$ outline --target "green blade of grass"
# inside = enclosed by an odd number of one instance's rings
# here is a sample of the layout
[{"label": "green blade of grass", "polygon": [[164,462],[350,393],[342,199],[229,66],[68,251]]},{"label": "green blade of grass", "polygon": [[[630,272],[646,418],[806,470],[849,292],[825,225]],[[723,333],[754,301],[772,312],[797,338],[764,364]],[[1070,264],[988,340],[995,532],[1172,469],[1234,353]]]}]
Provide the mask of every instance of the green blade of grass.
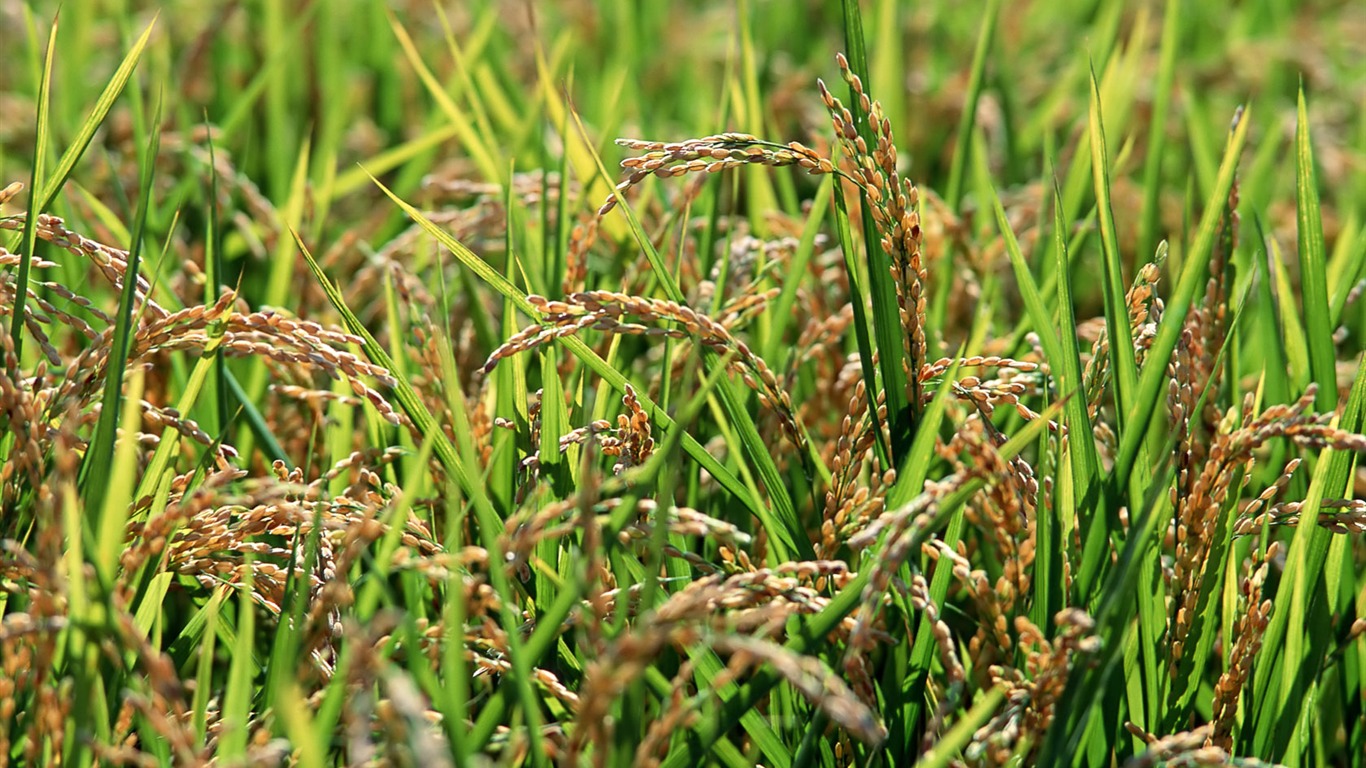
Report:
[{"label": "green blade of grass", "polygon": [[[269,48],[269,56],[255,67],[251,80],[244,86],[233,92],[234,100],[231,107],[219,124],[224,137],[234,137],[242,126],[251,124],[251,119],[257,116],[254,110],[260,109],[257,103],[272,84],[281,78],[281,72],[288,72],[290,65],[290,56],[298,53],[297,46],[278,44]],[[304,31],[312,21],[312,16],[328,4],[314,1],[303,4],[300,14],[285,28],[274,30],[278,40],[299,40],[305,37]]]},{"label": "green blade of grass", "polygon": [[[435,451],[439,461],[457,482],[465,495],[475,506],[481,526],[488,526],[495,530],[501,528],[495,512],[483,491],[481,484],[477,482],[450,440],[435,424],[435,420],[405,377],[394,375],[395,397],[424,440],[430,435],[435,436]],[[293,233],[296,245],[316,278],[343,319],[348,331],[362,338],[365,354],[376,364],[393,373],[396,368],[388,354],[347,306],[335,284],[327,277],[297,233]]]},{"label": "green blade of grass", "polygon": [[289,458],[263,415],[257,407],[256,402],[246,392],[244,388],[230,370],[224,368],[224,375],[230,402],[240,409],[242,416],[259,448],[270,461],[281,461],[289,464]]},{"label": "green blade of grass", "polygon": [[[195,648],[195,688],[192,700],[193,713],[192,726],[197,745],[203,745],[207,731],[209,700],[214,689],[213,674],[215,643],[217,638],[216,625],[222,605],[230,592],[230,587],[223,585],[213,591],[212,596],[199,611],[195,613],[177,640],[184,641],[186,646]],[[197,638],[193,629],[196,625],[201,628]]]},{"label": "green blade of grass", "polygon": [[[493,127],[481,88],[472,75],[467,62],[478,62],[485,54],[491,34],[497,24],[498,16],[496,6],[487,6],[478,20],[474,33],[467,36],[472,40],[467,49],[462,49],[462,38],[453,31],[448,15],[438,4],[435,8],[440,20],[446,48],[454,63],[459,85],[474,116],[474,123],[483,146],[497,147],[500,138]],[[501,90],[489,86],[490,102],[498,103],[500,97],[494,96]]]},{"label": "green blade of grass", "polygon": [[[1233,526],[1239,512],[1235,499],[1231,499],[1219,509],[1210,524],[1211,540],[1197,588],[1199,595],[1194,613],[1190,616],[1185,645],[1186,650],[1176,668],[1176,673],[1170,681],[1164,720],[1168,729],[1176,728],[1186,721],[1200,691],[1199,678],[1196,671],[1210,657],[1219,627],[1220,595],[1224,588],[1224,580],[1229,577],[1228,558]],[[1229,331],[1216,359],[1216,367],[1233,351],[1235,339],[1252,289],[1250,283],[1229,323]],[[1203,406],[1211,391],[1208,387],[1202,393],[1199,406]]]},{"label": "green blade of grass", "polygon": [[[1254,676],[1254,689],[1262,694],[1255,703],[1251,729],[1255,754],[1282,754],[1298,737],[1296,727],[1326,650],[1327,634],[1310,629],[1328,620],[1330,596],[1325,594],[1325,571],[1331,533],[1313,524],[1298,526],[1286,556],[1286,575],[1275,597],[1273,611]],[[1326,276],[1326,247],[1324,241],[1303,90],[1299,93],[1296,141],[1297,217],[1305,323],[1311,378],[1318,386],[1316,405],[1322,411],[1334,410],[1338,394]],[[1351,492],[1346,481],[1351,455],[1334,451],[1319,460],[1303,506],[1302,520],[1315,520],[1320,501]],[[1339,427],[1354,432],[1362,429],[1362,413],[1366,400],[1366,385],[1360,367]]]},{"label": "green blade of grass", "polygon": [[127,52],[74,137],[68,144],[53,173],[46,181],[42,189],[37,210],[43,211],[54,201],[123,90],[140,60],[159,17],[158,12]]},{"label": "green blade of grass", "polygon": [[[781,563],[795,555],[804,560],[815,557],[812,545],[799,518],[786,481],[780,474],[772,454],[772,449],[760,435],[748,408],[741,401],[741,396],[731,382],[722,379],[717,386],[716,393],[735,429],[740,443],[760,477],[773,508],[759,504],[756,513],[771,537],[774,545],[774,555]],[[681,306],[687,306],[686,298],[659,253],[645,232],[631,205],[626,201],[621,191],[614,188],[612,194],[617,202],[617,208],[626,216],[629,228],[653,270],[653,274],[669,298]],[[577,112],[570,112],[601,176],[607,178],[607,172],[600,157],[587,141],[587,133]],[[718,359],[716,352],[708,352],[707,357],[714,365]]]},{"label": "green blade of grass", "polygon": [[479,169],[481,175],[487,180],[500,183],[505,181],[500,164],[494,160],[491,152],[466,114],[452,99],[424,62],[411,37],[391,9],[389,19],[391,27],[410,65],[416,72],[427,91],[456,132],[464,149],[469,153]]},{"label": "green blade of grass", "polygon": [[[1068,430],[1067,449],[1060,461],[1071,471],[1059,478],[1059,485],[1068,488],[1067,501],[1057,514],[1054,546],[1068,540],[1075,525],[1082,528],[1083,554],[1078,574],[1078,594],[1087,595],[1100,572],[1097,562],[1087,562],[1088,544],[1098,552],[1109,539],[1110,528],[1108,510],[1113,507],[1112,500],[1105,498],[1098,480],[1102,475],[1100,460],[1093,437],[1093,428],[1084,391],[1072,288],[1073,277],[1068,249],[1061,191],[1055,184],[1053,198],[1054,221],[1053,226],[1059,321],[1061,327],[1062,365],[1058,396],[1067,398],[1064,410]],[[1036,618],[1045,620],[1040,626],[1049,626],[1056,611],[1035,610]],[[1056,571],[1052,577],[1061,580],[1061,552],[1052,553],[1058,560],[1048,565]],[[1017,272],[1025,270],[1017,245],[1011,261],[1018,263]],[[998,219],[1005,221],[998,203]],[[1127,313],[1124,325],[1127,339]],[[1128,350],[1132,363],[1132,346]]]},{"label": "green blade of grass", "polygon": [[985,724],[1005,699],[1005,688],[998,686],[992,688],[972,705],[943,737],[937,740],[930,750],[919,756],[914,765],[920,768],[942,768],[952,763],[956,755],[974,738],[975,732]]},{"label": "green blade of grass", "polygon": [[[890,424],[891,442],[888,453],[893,461],[899,461],[902,454],[908,450],[913,440],[921,405],[908,396],[908,377],[904,364],[906,355],[902,339],[903,332],[889,258],[882,251],[866,194],[862,208],[862,225],[864,252],[868,268],[868,289],[872,305],[872,325],[882,387],[869,389],[870,398],[880,391],[884,395]],[[864,41],[860,5],[856,0],[841,0],[847,54],[851,71],[865,82],[869,79],[868,59]],[[861,107],[859,98],[853,96],[851,87],[850,109],[859,134],[869,147],[876,146],[876,140]],[[837,216],[843,210],[837,205]]]},{"label": "green blade of grass", "polygon": [[[1298,525],[1287,553],[1283,580],[1273,600],[1272,617],[1254,670],[1253,689],[1256,694],[1247,731],[1254,754],[1297,756],[1303,760],[1312,748],[1304,743],[1304,718],[1316,695],[1319,674],[1331,635],[1313,629],[1330,625],[1333,595],[1326,593],[1326,566],[1333,534],[1319,525]],[[1349,477],[1353,454],[1341,451],[1326,451],[1320,457],[1302,507],[1303,520],[1316,520],[1321,501],[1350,494],[1352,484]],[[1352,432],[1359,432],[1366,421],[1366,357],[1362,357],[1343,417],[1336,426]]]},{"label": "green blade of grass", "polygon": [[273,708],[283,722],[283,726],[291,744],[297,746],[296,754],[299,768],[323,768],[328,764],[324,761],[327,751],[322,732],[315,721],[309,707],[309,703],[297,684],[292,681],[284,682],[273,700]]},{"label": "green blade of grass", "polygon": [[[1070,678],[1061,701],[1063,705],[1048,732],[1041,753],[1040,764],[1051,765],[1067,756],[1081,755],[1081,744],[1086,737],[1099,738],[1097,710],[1103,708],[1107,691],[1121,665],[1123,651],[1131,644],[1129,626],[1133,619],[1133,593],[1141,578],[1156,582],[1159,522],[1165,522],[1169,497],[1167,490],[1172,482],[1171,469],[1168,465],[1159,473],[1139,508],[1143,513],[1132,523],[1116,564],[1108,573],[1094,609],[1096,636],[1111,640],[1102,646],[1098,657]],[[1139,608],[1138,628],[1152,638],[1160,635],[1153,625],[1166,619],[1162,611],[1152,612],[1164,601],[1159,590],[1153,593],[1154,608]],[[1222,363],[1235,336],[1229,335],[1216,356],[1215,367]],[[1203,391],[1191,412],[1201,413],[1211,393],[1209,387]],[[1160,455],[1170,455],[1177,446],[1177,435],[1170,435]],[[1149,691],[1152,684],[1144,681]]]},{"label": "green blade of grass", "polygon": [[[566,407],[564,390],[558,370],[560,350],[552,345],[543,349],[540,355],[542,392],[540,418],[541,424],[538,451],[541,479],[549,481],[549,488],[543,487],[540,497],[543,503],[574,497],[573,461],[580,454],[576,446],[569,446],[569,452],[561,453],[560,437],[570,431],[568,411]],[[547,564],[547,568],[557,572],[561,554],[565,550],[558,541],[548,539],[538,542],[536,552],[538,558]],[[543,601],[555,591],[555,582],[542,570],[538,570],[535,579],[537,601]]]},{"label": "green blade of grass", "polygon": [[[1065,228],[1061,220],[1062,205],[1060,192],[1055,189],[1054,202],[1055,218],[1054,225],[1059,323],[1055,323],[1036,284],[990,179],[983,151],[977,153],[976,171],[978,187],[992,202],[998,227],[1028,315],[1039,338],[1050,370],[1057,379],[1057,394],[1066,399],[1064,409],[1065,421],[1070,435],[1090,436],[1092,432],[1085,399],[1080,393],[1081,373],[1070,290]],[[1099,477],[1099,462],[1093,440],[1068,438],[1062,460],[1071,472],[1059,478],[1058,508],[1053,515],[1040,515],[1038,522],[1035,580],[1035,605],[1033,616],[1037,626],[1046,627],[1062,604],[1061,581],[1061,553],[1055,546],[1064,541],[1063,532],[1078,518],[1079,508],[1095,498],[1092,488],[1093,478]]]},{"label": "green blade of grass", "polygon": [[763,349],[763,358],[773,363],[781,363],[780,355],[785,332],[794,318],[793,308],[798,289],[802,284],[800,277],[805,275],[815,251],[815,242],[832,197],[832,189],[836,179],[835,175],[827,175],[812,197],[812,204],[797,247],[792,256],[787,272],[793,277],[783,280],[781,291],[772,306],[772,324],[768,330],[768,336]]},{"label": "green blade of grass", "polygon": [[[738,69],[732,71],[737,81],[734,91],[734,115],[740,129],[758,135],[765,133],[765,112],[762,106],[763,98],[760,92],[758,72],[758,53],[755,47],[753,18],[755,14],[751,12],[749,0],[738,0],[736,14],[738,25],[736,33],[740,56]],[[772,178],[769,174],[756,174],[751,182],[745,186],[744,191],[750,222],[755,232],[762,236],[768,236],[769,225],[762,212],[775,210],[779,208]]]},{"label": "green blade of grass", "polygon": [[1318,386],[1315,404],[1320,411],[1332,411],[1337,404],[1338,395],[1333,336],[1334,329],[1327,285],[1327,248],[1325,241],[1304,92],[1302,87],[1298,94],[1296,139],[1295,143],[1297,204],[1297,232],[1301,271],[1300,279],[1311,378]]},{"label": "green blade of grass", "polygon": [[51,73],[55,56],[58,28],[58,17],[54,17],[44,59],[36,106],[37,119],[35,129],[34,159],[30,185],[31,195],[29,211],[22,237],[21,261],[16,281],[15,306],[12,314],[11,331],[16,359],[22,363],[22,329],[31,258],[36,248],[36,223],[38,218],[52,203],[82,156],[133,72],[149,39],[156,22],[156,16],[127,53],[65,151],[51,176],[47,177],[43,166],[49,150],[47,144],[52,132],[49,122]]},{"label": "green blade of grass", "polygon": [[[856,253],[847,205],[841,184],[836,183],[832,187],[834,202],[832,216],[845,266],[846,274],[849,281],[854,319],[853,325],[866,392],[875,393],[880,391],[878,384],[878,369],[872,340],[869,334],[870,323],[864,299],[865,294],[856,260]],[[874,446],[880,460],[892,464],[891,449],[884,436],[884,426],[890,431],[890,425],[883,425],[878,409],[870,409],[869,417],[873,420]]]},{"label": "green blade of grass", "polygon": [[[524,294],[459,241],[390,191],[376,179],[375,184],[409,216],[459,259],[461,263],[530,318],[537,314]],[[683,450],[751,512],[761,519],[770,519],[769,510],[751,494],[745,486],[692,436],[685,434],[683,438]],[[566,337],[556,340],[620,393],[624,393],[627,379],[578,338]],[[665,433],[677,428],[676,422],[652,400],[644,394],[644,388],[637,387],[638,396],[642,406]],[[775,525],[775,532],[782,530]]]},{"label": "green blade of grass", "polygon": [[951,210],[957,211],[961,205],[965,182],[964,178],[969,158],[973,152],[975,143],[973,139],[976,114],[984,86],[987,57],[993,43],[1001,5],[1000,0],[989,0],[982,12],[981,27],[970,68],[966,94],[954,144],[955,148],[944,198]]},{"label": "green blade of grass", "polygon": [[[1166,304],[1156,336],[1148,353],[1148,360],[1165,361],[1170,359],[1181,333],[1185,317],[1198,291],[1205,283],[1219,225],[1228,195],[1233,185],[1237,166],[1251,121],[1249,111],[1240,112],[1229,138],[1214,189],[1209,197],[1201,219],[1194,245],[1185,260],[1178,284]],[[1165,365],[1146,365],[1140,377],[1132,410],[1126,421],[1136,427],[1126,431],[1110,475],[1110,482],[1118,489],[1125,489],[1146,433],[1144,426],[1148,424],[1164,389]]]},{"label": "green blade of grass", "polygon": [[[128,383],[128,397],[122,399],[115,423],[123,430],[111,453],[109,486],[93,525],[85,520],[72,519],[67,521],[71,539],[85,541],[71,546],[72,562],[79,564],[75,573],[92,575],[77,602],[85,605],[73,608],[72,619],[77,628],[70,634],[71,657],[68,664],[74,668],[74,704],[71,715],[84,733],[67,745],[68,756],[86,760],[95,743],[109,744],[111,738],[110,695],[123,689],[125,669],[120,665],[103,665],[102,639],[109,633],[117,631],[114,624],[117,607],[115,593],[117,559],[123,548],[123,527],[132,492],[132,480],[138,457],[137,433],[141,425],[143,378],[140,371],[132,375]],[[69,510],[76,506],[73,499],[68,505]]]},{"label": "green blade of grass", "polygon": [[[925,681],[936,650],[922,619],[906,656],[903,679],[889,681],[886,692],[888,711],[891,715],[888,731],[888,740],[893,745],[900,745],[903,752],[914,749],[913,742],[924,704]],[[942,384],[925,412],[921,429],[907,454],[905,465],[900,468],[897,482],[888,493],[889,509],[900,508],[911,502],[922,490],[929,474],[933,451],[949,402],[953,399],[951,385]],[[942,382],[953,381],[959,368],[955,362],[944,374]],[[908,577],[907,568],[903,566],[901,577]],[[941,593],[935,593],[931,584],[931,597]],[[952,528],[947,536],[954,536]]]},{"label": "green blade of grass", "polygon": [[[153,182],[160,139],[160,111],[158,107],[151,134],[141,160],[141,175],[139,187],[139,206],[132,240],[128,251],[118,309],[105,368],[106,373],[102,398],[102,409],[88,451],[82,464],[80,480],[85,508],[95,512],[94,529],[100,532],[100,540],[113,550],[101,553],[100,562],[107,562],[101,573],[103,577],[112,580],[114,563],[123,545],[122,533],[126,509],[108,509],[105,502],[114,477],[112,464],[123,393],[123,379],[130,346],[136,326],[135,307],[140,259],[146,232],[148,212],[152,206]],[[125,477],[120,482],[130,482],[132,477]]]},{"label": "green blade of grass", "polygon": [[60,17],[55,17],[50,30],[41,70],[36,103],[36,119],[30,187],[30,204],[22,232],[20,259],[14,291],[14,305],[11,310],[11,323],[10,332],[15,366],[23,366],[23,330],[26,318],[25,310],[32,260],[37,247],[37,221],[42,212],[42,206],[34,204],[42,201],[37,191],[43,178],[44,162],[49,150],[47,144],[52,131],[49,122],[51,96],[50,87]]},{"label": "green blade of grass", "polygon": [[[204,259],[205,265],[204,303],[211,306],[218,300],[223,279],[223,229],[218,195],[220,182],[216,165],[215,144],[210,140],[208,147],[210,162],[208,185],[208,209]],[[199,407],[206,417],[199,420],[209,434],[220,434],[229,419],[229,395],[226,383],[227,369],[223,356],[219,354],[212,354],[214,364],[204,384],[207,405]],[[221,330],[221,326],[210,326],[211,335]]]},{"label": "green blade of grass", "polygon": [[252,594],[253,558],[247,554],[242,573],[242,582],[238,591],[238,610],[235,639],[220,714],[222,729],[217,748],[220,759],[232,760],[245,758],[250,730],[250,716],[253,697],[256,661],[254,652],[255,610]]},{"label": "green blade of grass", "polygon": [[[767,669],[760,669],[731,697],[722,699],[719,709],[712,712],[695,727],[699,735],[698,741],[689,741],[686,749],[667,756],[661,768],[679,768],[699,764],[719,734],[727,733],[739,723],[744,714],[758,705],[781,680],[777,673]],[[791,633],[784,647],[796,654],[809,654],[864,598],[863,593],[869,579],[869,571],[865,567],[839,591],[820,612],[802,621],[797,631]],[[964,502],[984,486],[982,479],[973,479],[964,484],[959,490],[944,499],[935,520],[920,533],[925,538],[941,528],[956,516]],[[997,451],[1003,459],[1009,460],[1038,438],[1047,421],[1056,415],[1057,407],[1051,407],[1037,419],[1009,439]],[[912,546],[917,546],[925,540],[920,537]]]},{"label": "green blade of grass", "polygon": [[1166,0],[1163,12],[1163,24],[1156,80],[1153,85],[1153,99],[1143,177],[1143,205],[1138,244],[1138,256],[1143,259],[1152,253],[1159,239],[1160,195],[1162,188],[1162,164],[1165,154],[1167,139],[1167,121],[1175,85],[1176,64],[1182,36],[1183,14],[1182,0]]},{"label": "green blade of grass", "polygon": [[[1125,282],[1122,275],[1122,262],[1110,196],[1110,166],[1101,107],[1100,86],[1092,69],[1088,129],[1092,160],[1091,164],[1101,233],[1103,258],[1103,290],[1106,323],[1118,415],[1116,428],[1121,440],[1128,425],[1126,418],[1132,408],[1138,380],[1128,313],[1125,301]],[[1139,486],[1136,491],[1141,494],[1143,489]]]},{"label": "green blade of grass", "polygon": [[[1103,119],[1100,85],[1093,68],[1090,73],[1090,92],[1088,132],[1093,180],[1102,245],[1102,291],[1107,335],[1117,417],[1115,427],[1118,439],[1122,442],[1130,425],[1127,420],[1138,386],[1138,375],[1125,293],[1121,257],[1110,196],[1110,164]],[[1103,493],[1107,501],[1097,508],[1095,495],[1081,507],[1095,512],[1081,516],[1082,534],[1082,556],[1077,571],[1078,592],[1086,600],[1100,581],[1111,538],[1118,525],[1116,497]],[[1130,509],[1137,508],[1145,495],[1143,472],[1134,477],[1116,476],[1116,482],[1125,484]],[[1059,270],[1059,285],[1067,281],[1068,275]],[[1136,430],[1143,431],[1145,420],[1132,425]],[[1055,219],[1055,227],[1062,228],[1062,219],[1059,214]],[[1147,678],[1149,685],[1155,684],[1153,678]],[[1091,468],[1099,469],[1098,460]]]},{"label": "green blade of grass", "polygon": [[[406,377],[393,373],[395,397],[424,441],[434,435],[434,447],[438,460],[459,486],[474,508],[482,543],[494,562],[501,562],[499,536],[503,529],[503,524],[483,488],[450,440],[438,426]],[[521,641],[517,634],[521,621],[511,605],[514,594],[503,568],[491,568],[491,583],[502,598],[500,610],[504,631],[508,633],[509,657],[515,671],[512,680],[529,727],[535,728],[540,718]],[[361,338],[366,355],[376,364],[394,373],[395,367],[387,353],[348,307],[337,286],[329,280],[296,232],[292,232],[294,240],[315,278],[323,288],[333,306],[341,315],[348,331]],[[532,755],[535,760],[544,761],[543,748],[532,746]]]},{"label": "green blade of grass", "polygon": [[[976,150],[974,127],[986,79],[985,74],[987,57],[993,43],[1001,3],[996,0],[990,0],[983,11],[976,45],[968,76],[967,90],[955,138],[944,200],[952,211],[961,211],[966,182],[965,176],[969,159]],[[954,271],[960,264],[956,258],[938,259],[928,279],[934,285],[923,323],[929,327],[946,330],[948,312],[953,299]]]},{"label": "green blade of grass", "polygon": [[1267,340],[1261,347],[1263,355],[1262,369],[1265,373],[1265,398],[1271,403],[1286,403],[1292,399],[1292,380],[1286,340],[1294,337],[1283,329],[1282,317],[1278,309],[1275,293],[1278,276],[1274,274],[1269,263],[1274,257],[1274,252],[1268,249],[1268,240],[1260,217],[1253,217],[1259,250],[1253,255],[1255,276],[1258,293],[1258,323],[1256,331],[1260,339]]},{"label": "green blade of grass", "polygon": [[[310,585],[308,575],[317,572],[323,525],[320,512],[315,514],[314,524],[307,534],[295,533],[291,548],[291,562],[299,564],[288,572],[282,589],[281,610],[278,627],[273,635],[266,664],[264,685],[259,687],[257,697],[278,707],[283,699],[288,707],[288,699],[298,673],[297,662],[308,654],[303,636],[310,599]],[[320,738],[315,735],[313,749],[317,750]]]},{"label": "green blade of grass", "polygon": [[1038,765],[1073,765],[1081,760],[1081,744],[1119,665],[1132,619],[1133,591],[1138,583],[1145,550],[1152,546],[1159,529],[1161,506],[1166,497],[1165,488],[1171,477],[1158,477],[1159,482],[1152,484],[1142,513],[1131,525],[1128,538],[1114,567],[1110,570],[1098,600],[1095,615],[1095,636],[1106,638],[1097,656],[1090,659],[1069,677],[1066,691],[1060,699],[1060,705],[1038,755]]}]

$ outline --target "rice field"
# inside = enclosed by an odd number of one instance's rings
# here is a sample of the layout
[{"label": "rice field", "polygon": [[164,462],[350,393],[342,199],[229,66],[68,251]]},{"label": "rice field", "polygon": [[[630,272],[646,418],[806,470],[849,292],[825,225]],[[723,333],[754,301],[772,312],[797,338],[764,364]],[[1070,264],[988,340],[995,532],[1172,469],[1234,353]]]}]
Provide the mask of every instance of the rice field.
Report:
[{"label": "rice field", "polygon": [[0,2],[0,756],[1,765],[578,766],[1353,766],[1366,757],[1366,357],[1366,7],[1352,3],[1066,0],[1050,3],[532,1]]}]

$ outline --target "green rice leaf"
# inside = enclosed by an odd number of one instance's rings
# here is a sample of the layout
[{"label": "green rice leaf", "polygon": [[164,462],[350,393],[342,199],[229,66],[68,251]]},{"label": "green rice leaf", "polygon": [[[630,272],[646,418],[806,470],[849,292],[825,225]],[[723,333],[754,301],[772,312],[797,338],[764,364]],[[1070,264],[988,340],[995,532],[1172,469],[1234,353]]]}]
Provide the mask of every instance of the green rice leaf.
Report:
[{"label": "green rice leaf", "polygon": [[[1167,302],[1160,325],[1148,353],[1148,359],[1160,361],[1169,360],[1180,336],[1185,317],[1198,291],[1205,283],[1219,223],[1235,177],[1238,160],[1247,137],[1250,115],[1248,111],[1240,111],[1231,132],[1218,173],[1218,178],[1202,215],[1194,244],[1184,262],[1179,281]],[[1135,425],[1147,425],[1165,388],[1166,369],[1162,364],[1144,367],[1139,380],[1137,394],[1126,422]],[[1125,488],[1147,431],[1141,427],[1125,431],[1109,480],[1118,487]]]},{"label": "green rice leaf", "polygon": [[[882,251],[870,207],[865,199],[862,208],[862,225],[864,254],[867,266],[868,295],[872,306],[872,326],[879,371],[881,375],[881,387],[869,387],[870,394],[881,392],[885,398],[891,433],[890,457],[896,462],[908,448],[914,437],[921,404],[913,401],[907,396],[908,377],[904,365],[906,355],[902,342],[902,329],[895,287],[890,271],[890,260]],[[856,0],[842,0],[846,50],[851,71],[866,82],[869,77],[868,59],[864,41],[860,7]],[[871,147],[877,144],[857,97],[851,98],[849,107],[860,136]],[[857,296],[862,301],[865,295],[861,293]]]},{"label": "green rice leaf", "polygon": [[33,162],[29,186],[31,201],[22,234],[19,268],[15,280],[14,305],[11,310],[10,335],[16,367],[23,364],[23,330],[26,316],[25,311],[30,279],[31,263],[37,247],[37,221],[42,212],[42,207],[32,202],[41,202],[41,197],[34,199],[44,172],[44,161],[49,151],[47,144],[51,131],[49,123],[51,74],[55,57],[59,18],[54,18],[47,42],[40,79],[36,107],[36,121],[33,151]]}]

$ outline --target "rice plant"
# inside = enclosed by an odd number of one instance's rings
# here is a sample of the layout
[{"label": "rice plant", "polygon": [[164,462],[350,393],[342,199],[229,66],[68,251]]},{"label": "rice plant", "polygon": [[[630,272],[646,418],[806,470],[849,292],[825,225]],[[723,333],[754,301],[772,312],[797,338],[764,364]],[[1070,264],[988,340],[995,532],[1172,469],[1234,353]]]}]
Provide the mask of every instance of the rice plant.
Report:
[{"label": "rice plant", "polygon": [[1361,11],[1331,4],[1291,25],[1295,4],[982,4],[977,13],[887,0],[809,4],[462,3],[167,4],[158,11],[72,0],[0,8],[8,67],[0,75],[0,428],[0,765],[925,765],[1357,765],[1366,753],[1366,522],[1363,228]]}]

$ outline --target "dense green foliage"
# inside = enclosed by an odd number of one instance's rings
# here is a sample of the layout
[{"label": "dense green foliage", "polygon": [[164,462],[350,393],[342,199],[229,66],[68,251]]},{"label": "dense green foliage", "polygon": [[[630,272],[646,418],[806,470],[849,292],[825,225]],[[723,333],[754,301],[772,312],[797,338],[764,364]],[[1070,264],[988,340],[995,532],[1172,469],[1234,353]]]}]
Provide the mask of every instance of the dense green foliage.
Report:
[{"label": "dense green foliage", "polygon": [[0,357],[0,764],[515,765],[1350,765],[1366,756],[1366,501],[1362,290],[1366,283],[1366,10],[1351,3],[1009,3],[791,2],[250,2],[141,4],[74,0],[0,5]]}]

